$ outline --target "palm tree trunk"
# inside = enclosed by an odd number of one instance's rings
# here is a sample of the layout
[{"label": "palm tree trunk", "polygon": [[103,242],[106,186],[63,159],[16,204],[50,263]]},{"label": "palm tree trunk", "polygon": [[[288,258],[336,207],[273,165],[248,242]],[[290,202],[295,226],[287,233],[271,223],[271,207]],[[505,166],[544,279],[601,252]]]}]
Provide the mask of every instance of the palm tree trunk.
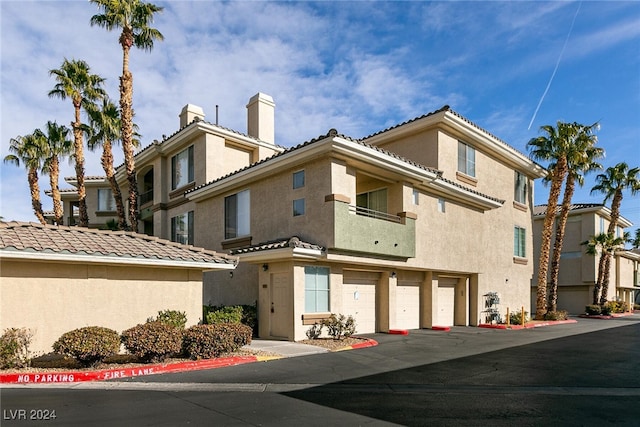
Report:
[{"label": "palm tree trunk", "polygon": [[603,279],[605,269],[604,266],[606,257],[604,251],[601,255],[599,260],[597,281],[594,286],[593,297],[593,304],[596,305],[600,303],[600,293],[602,289]]},{"label": "palm tree trunk", "polygon": [[604,270],[603,274],[600,301],[599,300],[600,305],[604,305],[607,301],[610,275],[610,261],[612,257],[612,253],[608,251],[603,254],[604,262]]},{"label": "palm tree trunk", "polygon": [[38,174],[36,169],[30,168],[28,172],[28,179],[32,202],[32,206],[35,215],[42,225],[46,225],[46,220],[45,220],[40,199],[40,193],[38,181]]},{"label": "palm tree trunk", "polygon": [[551,264],[551,274],[549,286],[549,290],[548,311],[553,312],[557,311],[558,287],[558,282],[560,262],[561,255],[567,220],[570,210],[572,197],[575,189],[575,178],[573,174],[569,174],[566,182],[561,211],[556,226],[556,233]]},{"label": "palm tree trunk", "polygon": [[553,173],[547,208],[543,225],[537,283],[536,308],[536,319],[543,319],[547,309],[546,298],[547,300],[547,287],[549,260],[549,256],[553,226],[556,214],[557,203],[566,171],[567,165],[566,158],[560,158],[557,162],[556,167]]},{"label": "palm tree trunk", "polygon": [[[611,207],[611,217],[608,228],[608,234],[615,237],[616,228],[619,220],[620,212],[620,208],[623,197],[621,190],[616,190],[613,197]],[[604,258],[602,286],[602,293],[600,297],[600,304],[604,305],[607,301],[610,273],[612,255],[608,250]]]},{"label": "palm tree trunk", "polygon": [[85,175],[84,161],[83,140],[81,126],[81,106],[79,101],[74,100],[75,114],[75,122],[71,124],[73,129],[75,154],[75,167],[77,183],[78,202],[79,212],[79,225],[82,227],[88,227],[89,223],[86,201],[86,191],[84,179]]},{"label": "palm tree trunk", "polygon": [[128,67],[129,61],[129,51],[133,41],[133,36],[127,28],[124,28],[120,40],[123,50],[123,71],[120,81],[120,99],[121,121],[121,134],[125,165],[127,174],[127,179],[129,187],[129,219],[133,232],[138,232],[138,194],[134,155],[133,136],[133,110],[132,106],[133,90],[133,77]]},{"label": "palm tree trunk", "polygon": [[60,194],[58,182],[59,176],[59,160],[57,156],[52,157],[49,171],[50,183],[52,195],[53,203],[54,218],[56,225],[63,225],[64,221],[63,216],[63,211]]},{"label": "palm tree trunk", "polygon": [[113,159],[112,146],[110,141],[103,141],[103,153],[101,157],[101,162],[107,178],[110,184],[115,201],[118,218],[118,226],[120,230],[127,230],[128,226],[126,220],[125,211],[120,188],[115,177],[113,165]]}]

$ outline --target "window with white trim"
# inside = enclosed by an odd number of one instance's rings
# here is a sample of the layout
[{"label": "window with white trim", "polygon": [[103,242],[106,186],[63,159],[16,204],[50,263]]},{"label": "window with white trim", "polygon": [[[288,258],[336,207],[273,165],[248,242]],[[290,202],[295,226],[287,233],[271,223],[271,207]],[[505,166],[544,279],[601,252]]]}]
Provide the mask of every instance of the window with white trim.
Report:
[{"label": "window with white trim", "polygon": [[194,147],[191,146],[172,157],[171,161],[172,173],[172,190],[182,187],[194,181]]},{"label": "window with white trim", "polygon": [[524,258],[526,257],[526,229],[518,226],[514,226],[514,256]]},{"label": "window with white trim", "polygon": [[116,211],[115,201],[112,190],[110,189],[104,189],[98,189],[97,196],[98,194],[98,198],[97,211]]},{"label": "window with white trim", "polygon": [[171,240],[179,243],[193,245],[194,243],[194,211],[190,211],[171,218]]},{"label": "window with white trim", "polygon": [[249,190],[244,190],[244,191],[225,197],[225,239],[247,236],[250,234],[250,194]]},{"label": "window with white trim", "polygon": [[305,266],[305,313],[328,312],[330,311],[329,302],[329,292],[330,288],[329,277],[329,268],[323,267]]},{"label": "window with white trim", "polygon": [[469,145],[460,141],[458,143],[458,171],[472,177],[476,177],[475,170],[475,149]]},{"label": "window with white trim", "polygon": [[521,173],[515,170],[514,200],[517,202],[522,204],[526,204],[527,194],[527,177]]}]

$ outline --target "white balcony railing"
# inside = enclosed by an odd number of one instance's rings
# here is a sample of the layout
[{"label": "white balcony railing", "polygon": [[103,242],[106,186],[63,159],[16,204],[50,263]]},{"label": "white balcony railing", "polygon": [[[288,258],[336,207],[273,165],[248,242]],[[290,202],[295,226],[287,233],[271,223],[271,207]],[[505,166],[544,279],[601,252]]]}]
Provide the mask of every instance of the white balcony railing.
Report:
[{"label": "white balcony railing", "polygon": [[399,216],[390,214],[383,212],[370,209],[354,205],[349,205],[349,212],[357,215],[369,217],[397,223],[401,223],[401,219]]}]

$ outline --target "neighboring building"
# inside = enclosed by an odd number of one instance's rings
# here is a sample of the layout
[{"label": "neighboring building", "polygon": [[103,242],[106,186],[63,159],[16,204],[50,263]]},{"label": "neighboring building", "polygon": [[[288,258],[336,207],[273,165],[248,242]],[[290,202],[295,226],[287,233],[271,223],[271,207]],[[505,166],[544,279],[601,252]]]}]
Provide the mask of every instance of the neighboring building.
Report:
[{"label": "neighboring building", "polygon": [[[585,312],[585,306],[593,303],[593,291],[597,277],[599,256],[586,255],[586,246],[581,244],[592,236],[607,232],[611,216],[611,210],[602,204],[575,204],[571,206],[566,226],[561,255],[558,285],[558,309],[567,311],[572,314],[581,314]],[[607,300],[618,300],[628,302],[633,308],[634,294],[640,289],[637,274],[640,254],[629,251],[617,251],[612,259]],[[540,242],[546,209],[546,204],[534,207],[534,263],[537,267],[540,253]],[[633,223],[620,216],[615,236],[622,237],[625,228],[631,227]],[[537,288],[537,268],[532,279],[531,305],[534,310]],[[551,245],[552,251],[555,239],[555,232],[553,235]],[[560,213],[560,205],[556,211]]]},{"label": "neighboring building", "polygon": [[202,318],[203,271],[218,270],[233,271],[237,263],[237,258],[207,250],[187,246],[140,234],[94,230],[79,227],[51,226],[30,223],[0,222],[0,329],[26,327],[36,333],[30,349],[37,354],[52,352],[52,345],[63,333],[83,326],[104,326],[120,332],[145,321],[162,310],[171,309],[186,312],[188,325],[197,324]]},{"label": "neighboring building", "polygon": [[[497,312],[504,318],[508,307],[513,311],[529,305],[530,285],[533,272],[532,181],[545,175],[543,169],[520,152],[446,107],[357,141],[331,130],[328,134],[186,191],[186,199],[194,205],[194,237],[197,245],[218,250],[229,250],[240,257],[241,263],[233,274],[206,273],[204,301],[214,304],[258,303],[260,337],[301,340],[311,324],[332,312],[355,316],[359,333],[453,325],[475,325],[493,320]],[[492,297],[495,292],[499,297],[499,306]]]}]

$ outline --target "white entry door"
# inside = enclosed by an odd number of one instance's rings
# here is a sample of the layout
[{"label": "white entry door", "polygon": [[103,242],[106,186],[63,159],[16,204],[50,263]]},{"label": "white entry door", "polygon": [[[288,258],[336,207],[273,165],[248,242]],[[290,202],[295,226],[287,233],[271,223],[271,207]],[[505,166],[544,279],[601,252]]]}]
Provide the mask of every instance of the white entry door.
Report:
[{"label": "white entry door", "polygon": [[271,296],[270,319],[270,335],[273,337],[288,339],[289,335],[290,326],[289,322],[291,310],[289,275],[288,273],[276,273],[271,275]]},{"label": "white entry door", "polygon": [[443,284],[438,285],[438,313],[436,326],[453,326],[454,324],[455,291],[455,285]]}]

